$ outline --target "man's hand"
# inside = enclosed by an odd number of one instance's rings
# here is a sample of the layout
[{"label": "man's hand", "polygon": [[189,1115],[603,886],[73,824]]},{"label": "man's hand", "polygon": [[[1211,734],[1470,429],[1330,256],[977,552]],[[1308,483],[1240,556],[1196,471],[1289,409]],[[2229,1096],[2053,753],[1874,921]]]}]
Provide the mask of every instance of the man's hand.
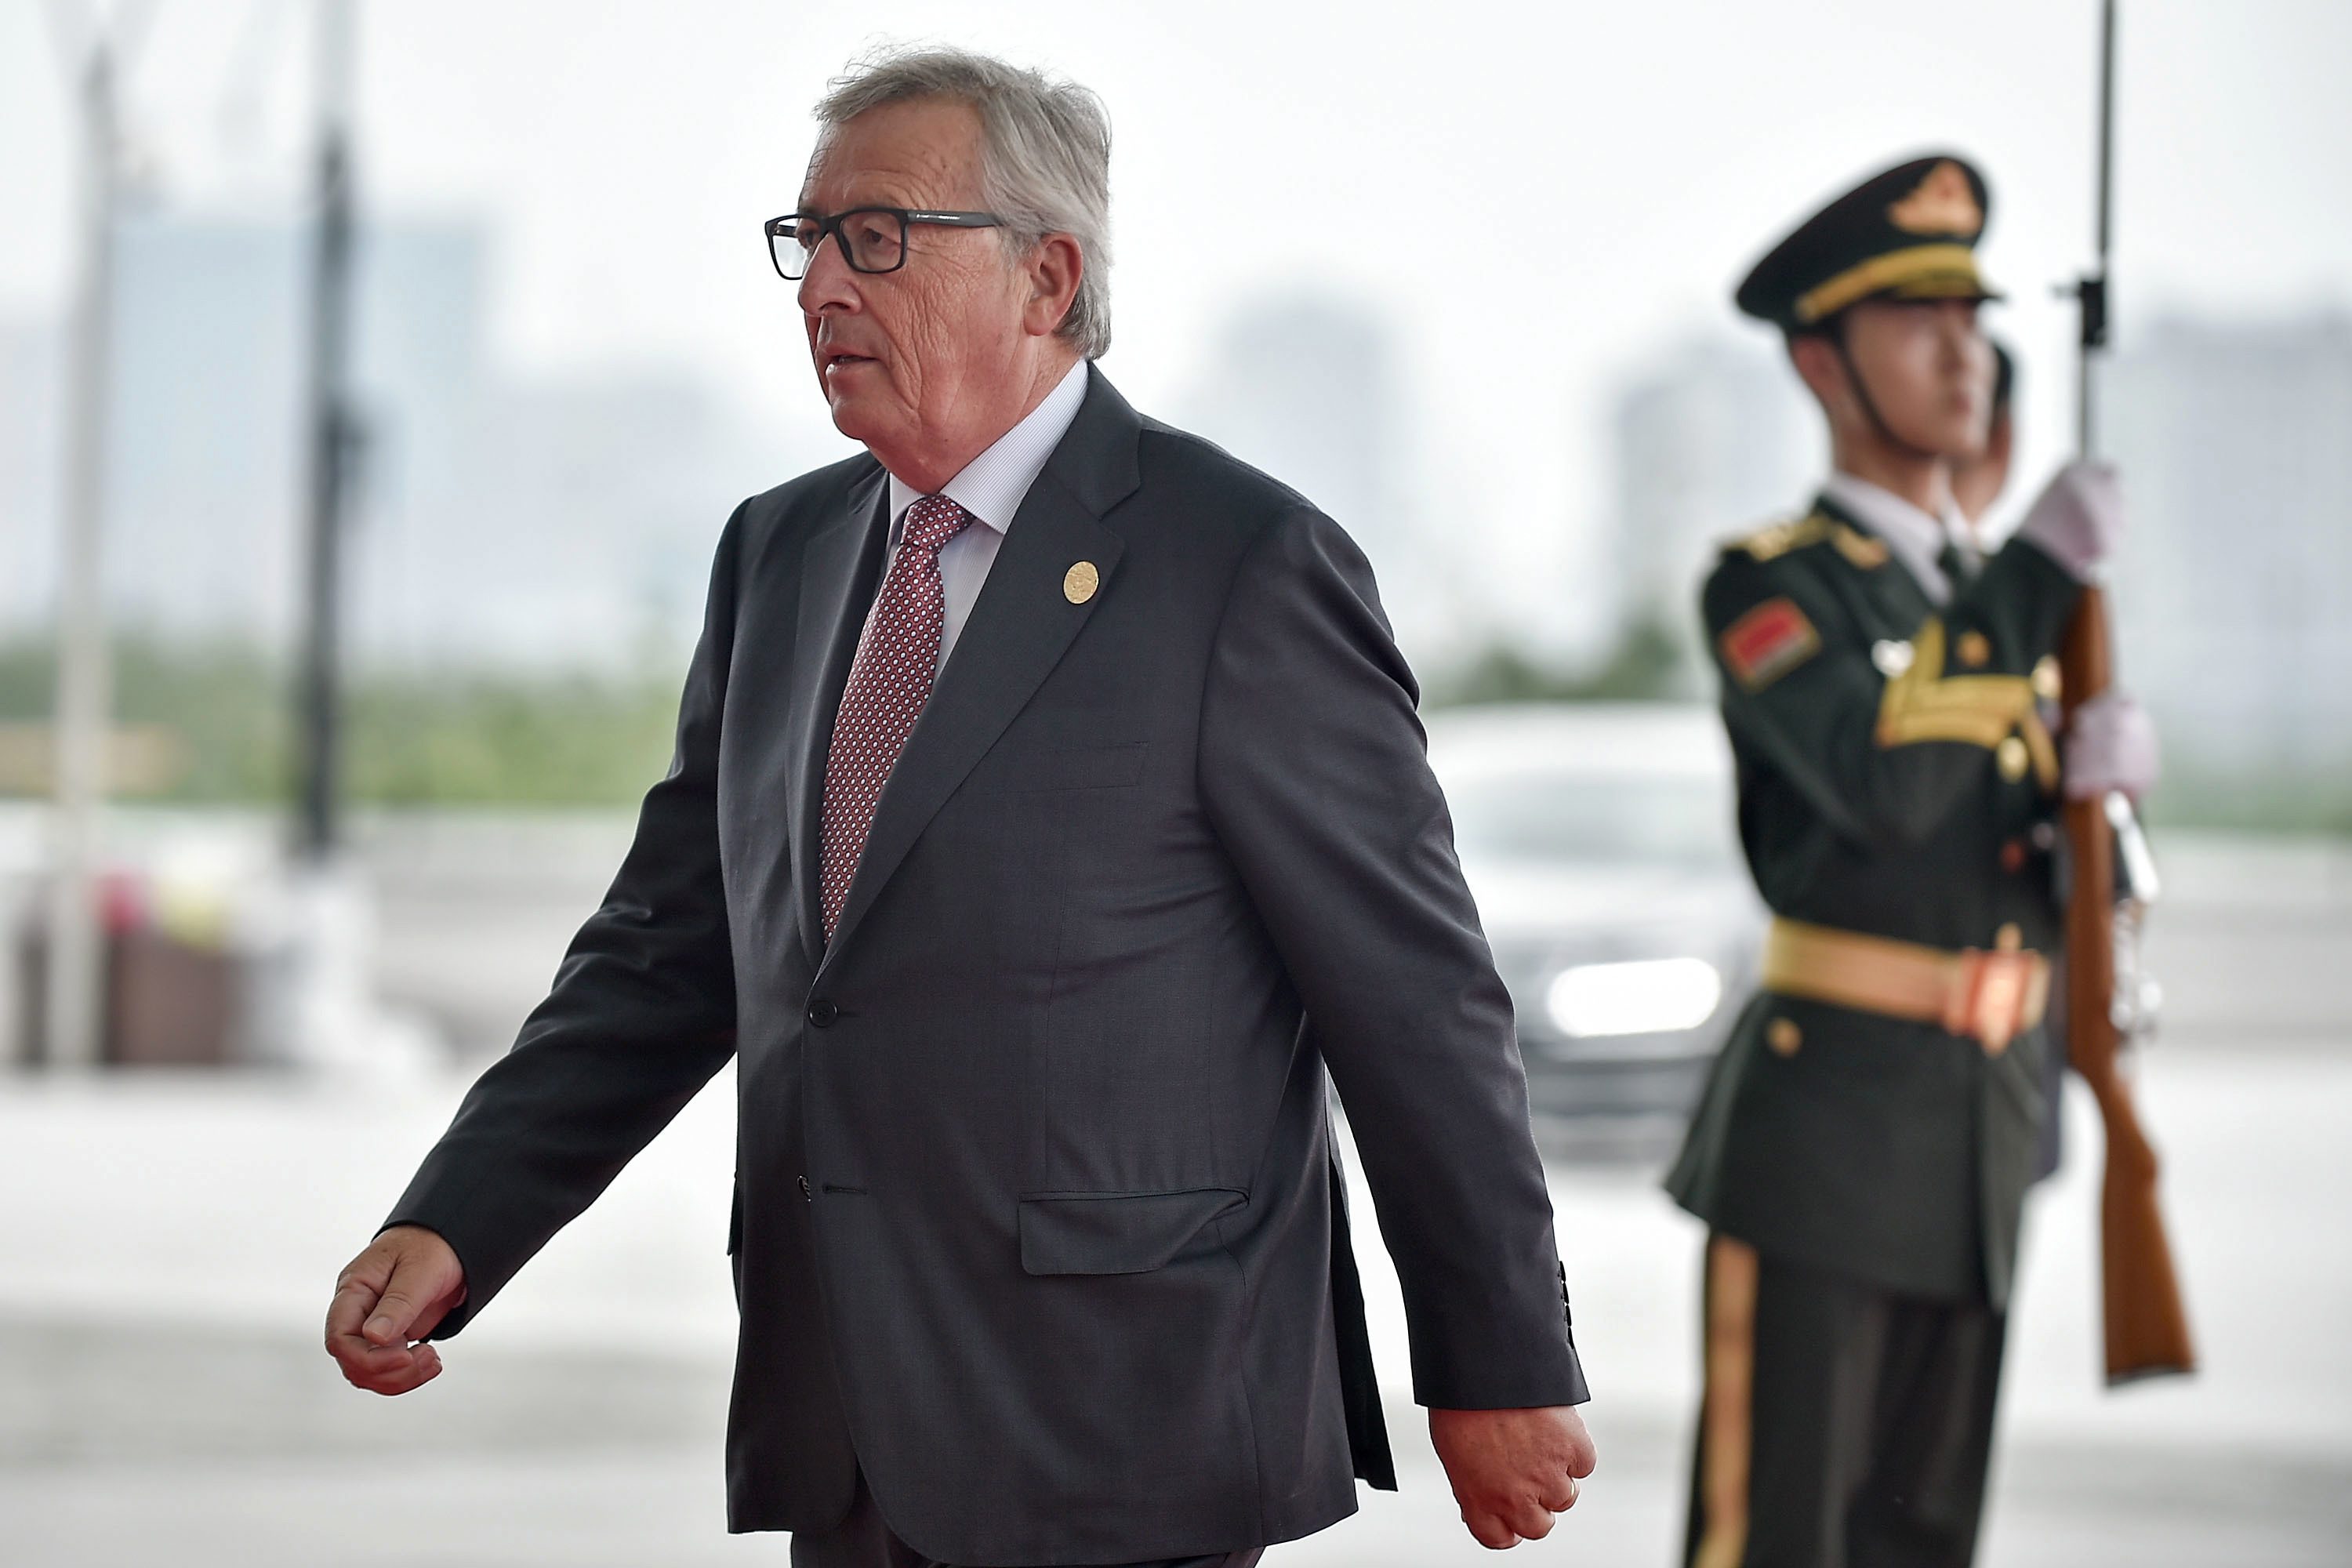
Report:
[{"label": "man's hand", "polygon": [[403,1226],[387,1229],[341,1271],[325,1323],[325,1346],[353,1386],[388,1395],[406,1393],[436,1376],[442,1369],[438,1353],[430,1344],[412,1344],[412,1340],[428,1333],[465,1296],[464,1272],[456,1253],[439,1234],[419,1226]]},{"label": "man's hand", "polygon": [[2039,546],[2081,582],[2095,581],[2102,564],[2111,557],[2126,529],[2125,512],[2116,471],[2111,464],[2080,459],[2060,469],[2028,511],[2019,527],[2017,535]]},{"label": "man's hand", "polygon": [[1596,1448],[1576,1407],[1559,1407],[1465,1411],[1431,1408],[1428,1415],[1433,1444],[1448,1474],[1465,1525],[1480,1544],[1498,1550],[1548,1535],[1558,1515],[1573,1506],[1579,1494],[1578,1481],[1592,1473],[1597,1461]]}]

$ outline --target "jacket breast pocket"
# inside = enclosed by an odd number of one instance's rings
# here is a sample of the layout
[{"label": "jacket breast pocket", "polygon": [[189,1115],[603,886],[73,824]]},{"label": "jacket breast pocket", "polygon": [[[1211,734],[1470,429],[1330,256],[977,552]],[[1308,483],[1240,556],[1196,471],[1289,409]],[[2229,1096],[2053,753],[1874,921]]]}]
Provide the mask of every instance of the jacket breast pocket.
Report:
[{"label": "jacket breast pocket", "polygon": [[1221,1216],[1247,1204],[1244,1192],[1220,1187],[1160,1193],[1058,1194],[1024,1197],[1019,1201],[1018,1228],[1022,1267],[1030,1275],[1107,1275],[1140,1273],[1161,1268],[1189,1252],[1214,1249],[1213,1224]]},{"label": "jacket breast pocket", "polygon": [[972,773],[969,787],[972,793],[986,795],[1105,789],[1132,786],[1141,781],[1148,745],[1144,741],[1085,746],[1017,750],[1004,754],[991,754]]}]

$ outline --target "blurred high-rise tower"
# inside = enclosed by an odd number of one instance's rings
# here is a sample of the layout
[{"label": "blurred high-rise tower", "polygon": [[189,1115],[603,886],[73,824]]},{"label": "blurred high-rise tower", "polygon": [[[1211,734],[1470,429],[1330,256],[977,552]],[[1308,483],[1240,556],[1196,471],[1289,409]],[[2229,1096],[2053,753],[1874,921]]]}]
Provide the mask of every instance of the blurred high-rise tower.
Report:
[{"label": "blurred high-rise tower", "polygon": [[1697,647],[1696,595],[1719,542],[1804,509],[1825,471],[1825,446],[1819,421],[1785,361],[1771,348],[1702,335],[1666,349],[1621,389],[1612,422],[1613,519],[1609,533],[1616,617],[1621,633],[1647,623],[1666,629],[1683,651],[1681,683],[1694,695],[1706,689]]},{"label": "blurred high-rise tower", "polygon": [[1301,289],[1258,296],[1242,303],[1226,321],[1186,395],[1178,401],[1174,420],[1297,489],[1345,528],[1371,562],[1389,617],[1406,645],[1447,641],[1450,596],[1427,542],[1416,531],[1409,492],[1414,447],[1400,365],[1390,329],[1374,312],[1339,297]]},{"label": "blurred high-rise tower", "polygon": [[2133,335],[2102,373],[2106,423],[2130,510],[2132,531],[2118,562],[2115,591],[2121,679],[2150,705],[2164,731],[2170,771],[2207,780],[2339,779],[2352,753],[2352,320],[2333,313],[2254,325],[2172,317]]}]

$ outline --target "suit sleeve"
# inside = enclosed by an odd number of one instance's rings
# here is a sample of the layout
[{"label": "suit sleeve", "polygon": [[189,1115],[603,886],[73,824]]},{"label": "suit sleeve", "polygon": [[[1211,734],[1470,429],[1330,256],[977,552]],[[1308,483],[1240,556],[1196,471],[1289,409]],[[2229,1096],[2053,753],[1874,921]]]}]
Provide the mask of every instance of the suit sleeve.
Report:
[{"label": "suit sleeve", "polygon": [[1369,564],[1338,526],[1303,509],[1274,524],[1240,565],[1216,638],[1201,718],[1200,788],[1211,821],[1299,993],[1352,1127],[1407,1307],[1416,1400],[1433,1408],[1509,1408],[1581,1403],[1589,1395],[1567,1322],[1564,1282],[1507,994],[1496,973],[1453,847],[1451,826],[1415,714],[1416,689],[1379,606]]},{"label": "suit sleeve", "polygon": [[1924,623],[1909,645],[1910,666],[1895,674],[1878,668],[1871,644],[1808,563],[1793,555],[1762,562],[1738,549],[1727,553],[1703,589],[1702,613],[1721,681],[1726,722],[1795,785],[1839,834],[1856,842],[1883,845],[1917,842],[1991,785],[1993,749],[2013,732],[2031,736],[2039,751],[2048,746],[2034,712],[2030,674],[2041,658],[2053,652],[2081,589],[2061,566],[2032,544],[2012,540],[1945,609]]},{"label": "suit sleeve", "polygon": [[583,1211],[730,1057],[734,1049],[735,996],[728,921],[720,878],[715,809],[716,767],[733,626],[739,508],[718,548],[704,626],[683,690],[671,767],[646,795],[633,843],[602,904],[575,935],[547,996],[527,1018],[512,1048],[479,1078],[384,1224],[425,1226],[448,1240],[465,1269],[467,1298],[435,1329],[435,1339],[455,1335],[560,1228]]}]

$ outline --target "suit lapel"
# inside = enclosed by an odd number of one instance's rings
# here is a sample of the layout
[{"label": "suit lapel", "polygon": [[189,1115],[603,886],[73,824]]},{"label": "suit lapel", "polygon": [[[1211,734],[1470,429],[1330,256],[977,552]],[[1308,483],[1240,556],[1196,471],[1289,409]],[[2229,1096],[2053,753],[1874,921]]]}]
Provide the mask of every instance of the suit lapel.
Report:
[{"label": "suit lapel", "polygon": [[790,716],[787,817],[798,925],[812,971],[823,957],[820,888],[820,833],[824,780],[834,722],[868,605],[873,600],[887,539],[887,476],[879,469],[850,489],[844,518],[809,540],[803,555],[794,661],[795,687]]},{"label": "suit lapel", "polygon": [[[1141,421],[1097,370],[1089,370],[1089,389],[1079,414],[1017,511],[940,679],[887,784],[824,962],[829,965],[929,822],[1028,701],[1115,585],[1115,569],[1124,543],[1099,518],[1138,487],[1137,447]],[[1094,564],[1100,584],[1083,604],[1072,604],[1065,591],[1065,575],[1079,561]]]}]

